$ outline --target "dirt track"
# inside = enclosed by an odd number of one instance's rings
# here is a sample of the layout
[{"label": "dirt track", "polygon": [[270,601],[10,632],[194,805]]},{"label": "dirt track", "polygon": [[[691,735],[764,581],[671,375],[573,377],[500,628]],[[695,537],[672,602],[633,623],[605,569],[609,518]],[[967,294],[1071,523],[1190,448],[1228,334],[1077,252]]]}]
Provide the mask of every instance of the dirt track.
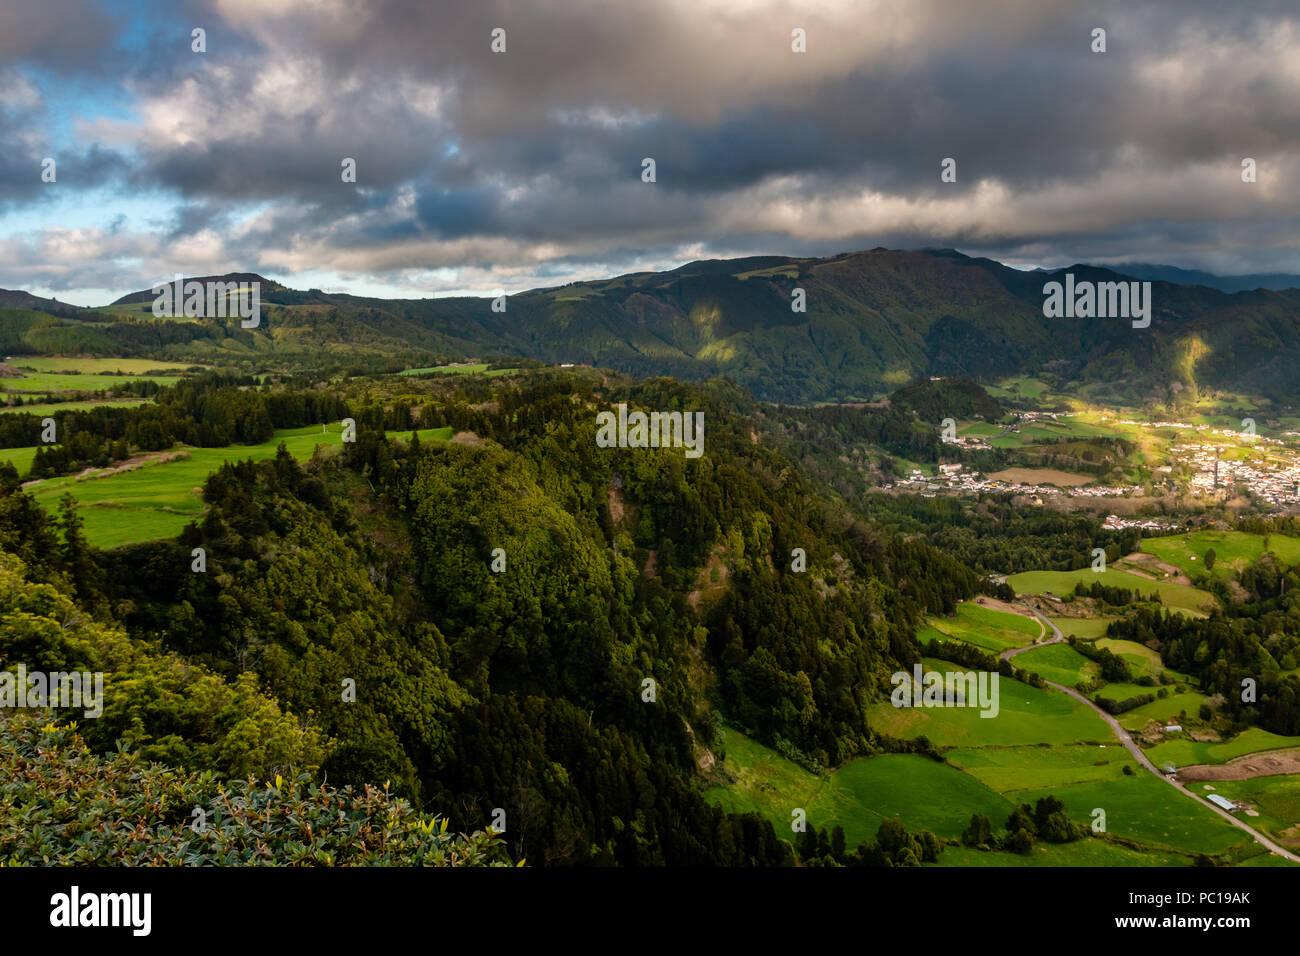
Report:
[{"label": "dirt track", "polygon": [[1293,749],[1244,755],[1221,765],[1200,765],[1181,768],[1178,772],[1179,777],[1188,781],[1243,780],[1266,776],[1300,773],[1300,750]]}]

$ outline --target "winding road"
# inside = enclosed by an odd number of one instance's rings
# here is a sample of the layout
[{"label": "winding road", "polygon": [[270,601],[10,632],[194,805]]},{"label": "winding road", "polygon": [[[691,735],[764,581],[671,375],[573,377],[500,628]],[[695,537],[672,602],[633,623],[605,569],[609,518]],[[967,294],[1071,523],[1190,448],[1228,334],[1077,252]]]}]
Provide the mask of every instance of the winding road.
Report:
[{"label": "winding road", "polygon": [[[1102,717],[1125,747],[1143,767],[1158,778],[1204,806],[1214,811],[1230,823],[1250,835],[1257,842],[1272,852],[1296,863],[1300,863],[1300,856],[1282,847],[1224,809],[1204,799],[1174,777],[1163,774],[1149,759],[1115,717],[1110,714],[1076,690],[1044,679],[1047,685],[1072,697],[1090,707]],[[1007,660],[1027,650],[1063,642],[1067,639],[1058,627],[1034,608],[1023,605],[1044,627],[1036,643],[1024,647],[1004,650],[999,656],[999,660]],[[1053,638],[1043,641],[1047,627],[1053,631]]]}]

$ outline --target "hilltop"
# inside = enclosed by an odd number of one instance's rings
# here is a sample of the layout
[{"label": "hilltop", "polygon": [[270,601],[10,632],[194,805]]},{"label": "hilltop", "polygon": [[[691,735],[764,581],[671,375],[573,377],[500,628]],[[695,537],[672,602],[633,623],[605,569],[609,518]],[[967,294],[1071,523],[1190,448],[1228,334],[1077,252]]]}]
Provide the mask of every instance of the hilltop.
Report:
[{"label": "hilltop", "polygon": [[[149,291],[130,292],[109,306],[60,315],[44,305],[0,309],[0,337],[9,351],[49,354],[53,350],[199,361],[310,357],[337,352],[341,362],[425,355],[427,364],[481,355],[612,368],[635,376],[666,375],[689,381],[727,375],[761,399],[795,404],[872,400],[922,376],[962,376],[988,383],[1013,374],[1047,377],[1090,398],[1164,401],[1214,387],[1286,402],[1296,399],[1295,365],[1300,358],[1300,289],[1231,292],[1153,280],[1151,327],[1136,329],[1125,319],[1051,319],[1042,315],[1044,273],[1023,271],[949,250],[906,252],[877,249],[822,258],[761,257],[693,262],[672,271],[638,273],[511,294],[503,311],[493,311],[491,298],[387,299],[292,289],[250,273],[208,278],[230,281],[262,279],[263,324],[246,332],[223,320],[158,321],[146,314]],[[1080,264],[1069,269],[1079,281],[1130,281],[1118,272]],[[807,311],[793,310],[800,289]]]}]

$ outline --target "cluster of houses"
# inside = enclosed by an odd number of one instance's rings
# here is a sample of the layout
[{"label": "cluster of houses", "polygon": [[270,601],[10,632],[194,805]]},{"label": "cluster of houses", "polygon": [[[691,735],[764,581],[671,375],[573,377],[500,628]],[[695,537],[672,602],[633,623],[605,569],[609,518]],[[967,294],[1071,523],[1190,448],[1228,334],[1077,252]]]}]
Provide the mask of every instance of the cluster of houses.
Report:
[{"label": "cluster of houses", "polygon": [[1020,494],[1040,497],[1123,497],[1142,494],[1143,488],[1139,485],[1117,486],[1093,485],[1063,489],[1051,485],[1031,484],[982,477],[980,472],[963,470],[962,464],[942,464],[938,467],[939,475],[926,477],[919,469],[912,469],[908,476],[894,482],[891,487],[899,491],[918,492],[928,497],[940,492],[959,495],[986,492]]},{"label": "cluster of houses", "polygon": [[1164,521],[1148,518],[1122,518],[1113,514],[1109,514],[1103,523],[1102,528],[1108,530],[1120,530],[1132,528],[1153,531],[1166,531],[1176,529],[1181,526],[1176,521]]},{"label": "cluster of houses", "polygon": [[1194,496],[1214,496],[1222,489],[1229,489],[1238,484],[1245,484],[1252,493],[1279,506],[1300,503],[1300,457],[1279,463],[1221,460],[1218,446],[1206,444],[1175,445],[1172,452],[1175,461],[1191,465],[1194,470],[1188,487]]}]

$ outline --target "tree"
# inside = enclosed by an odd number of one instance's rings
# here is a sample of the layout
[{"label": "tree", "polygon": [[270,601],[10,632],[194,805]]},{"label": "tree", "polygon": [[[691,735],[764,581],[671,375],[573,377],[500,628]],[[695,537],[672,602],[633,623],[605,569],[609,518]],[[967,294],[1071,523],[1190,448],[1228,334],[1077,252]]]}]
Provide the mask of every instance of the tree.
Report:
[{"label": "tree", "polygon": [[908,845],[909,836],[903,823],[900,818],[885,818],[881,823],[877,831],[876,840],[882,851],[891,857]]},{"label": "tree", "polygon": [[102,580],[102,573],[92,556],[90,546],[83,532],[83,521],[78,513],[76,500],[66,491],[59,501],[60,527],[63,534],[62,556],[64,568],[71,577],[77,595],[86,603],[93,603],[100,594],[99,586]]},{"label": "tree", "polygon": [[1024,803],[1011,814],[1006,823],[1006,830],[1013,834],[1017,831],[1023,829],[1032,834],[1036,833],[1036,827],[1030,806]]},{"label": "tree", "polygon": [[917,840],[921,848],[921,857],[923,862],[933,863],[937,862],[942,851],[943,844],[935,834],[927,830],[922,830],[917,835]]},{"label": "tree", "polygon": [[835,859],[842,863],[845,857],[846,846],[845,835],[842,826],[836,824],[831,833],[831,852]]},{"label": "tree", "polygon": [[1024,855],[1028,855],[1032,850],[1033,846],[1033,838],[1027,829],[1021,828],[1014,833],[1007,841],[1007,850]]},{"label": "tree", "polygon": [[1212,570],[1217,559],[1217,555],[1213,547],[1207,550],[1207,551],[1204,557],[1204,565],[1207,571]]},{"label": "tree", "polygon": [[992,844],[992,828],[989,820],[983,813],[974,813],[970,820],[970,824],[961,836],[962,844],[968,846],[987,846]]},{"label": "tree", "polygon": [[1038,799],[1035,809],[1035,820],[1038,836],[1049,842],[1060,843],[1069,842],[1080,837],[1079,828],[1069,819],[1067,808],[1059,799],[1053,796]]}]

